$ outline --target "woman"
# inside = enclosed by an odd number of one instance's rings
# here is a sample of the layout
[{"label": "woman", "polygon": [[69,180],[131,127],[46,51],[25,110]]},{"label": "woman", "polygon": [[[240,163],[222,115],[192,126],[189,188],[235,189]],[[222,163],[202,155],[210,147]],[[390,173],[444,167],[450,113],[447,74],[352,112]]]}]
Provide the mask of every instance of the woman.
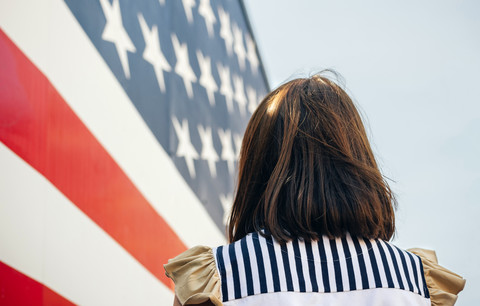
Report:
[{"label": "woman", "polygon": [[[245,133],[240,154],[238,185],[228,227],[229,245],[214,248],[194,247],[165,264],[166,273],[176,284],[176,304],[237,305],[429,305],[453,305],[457,293],[463,289],[464,279],[437,265],[433,254],[422,250],[404,251],[389,243],[395,231],[395,199],[387,183],[379,171],[360,117],[351,99],[337,84],[322,76],[317,75],[310,78],[295,79],[281,86],[266,96],[252,116]],[[445,285],[440,289],[432,275],[441,276]]]}]

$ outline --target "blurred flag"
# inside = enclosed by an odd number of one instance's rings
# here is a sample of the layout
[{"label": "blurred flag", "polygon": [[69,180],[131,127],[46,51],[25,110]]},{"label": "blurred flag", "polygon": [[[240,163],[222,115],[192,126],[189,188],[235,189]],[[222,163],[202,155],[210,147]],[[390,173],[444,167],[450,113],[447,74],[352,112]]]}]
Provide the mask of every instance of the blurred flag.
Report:
[{"label": "blurred flag", "polygon": [[144,0],[64,0],[34,1],[21,0],[0,3],[0,249],[0,304],[97,304],[106,305],[170,303],[172,299],[171,282],[164,276],[163,263],[195,244],[217,245],[224,242],[225,218],[232,202],[237,157],[246,123],[268,87],[242,4],[238,1],[202,0]]}]

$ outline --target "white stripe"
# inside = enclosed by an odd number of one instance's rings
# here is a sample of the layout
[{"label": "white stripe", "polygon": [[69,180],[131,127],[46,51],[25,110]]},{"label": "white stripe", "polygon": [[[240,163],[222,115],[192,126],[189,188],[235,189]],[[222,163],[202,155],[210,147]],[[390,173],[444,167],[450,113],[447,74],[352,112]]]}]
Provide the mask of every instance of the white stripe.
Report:
[{"label": "white stripe", "polygon": [[377,264],[377,265],[379,272],[381,283],[383,288],[388,288],[388,283],[386,275],[385,266],[384,268],[383,262],[381,257],[380,252],[375,240],[370,240],[373,250]]},{"label": "white stripe", "polygon": [[[402,263],[402,269],[407,280],[407,284],[409,290],[413,291],[414,289],[414,279],[411,278],[411,270],[410,272],[408,268],[409,258],[407,257],[405,258],[406,255],[402,249],[396,248],[397,252],[401,258],[402,254],[405,260],[405,266],[403,262]],[[407,271],[407,272],[404,271],[406,267]],[[409,283],[408,281],[409,279],[410,281]]]},{"label": "white stripe", "polygon": [[272,238],[274,247],[275,254],[277,262],[277,267],[279,275],[280,285],[280,290],[283,291],[287,291],[287,285],[286,280],[285,269],[282,254],[282,250],[280,244],[277,242]]},{"label": "white stripe", "polygon": [[237,262],[238,264],[239,278],[240,284],[241,296],[244,297],[248,295],[247,288],[246,274],[245,269],[242,251],[241,248],[241,241],[238,241],[234,243]]},{"label": "white stripe", "polygon": [[292,276],[293,290],[297,292],[299,292],[300,291],[299,286],[299,282],[298,275],[296,269],[295,256],[293,248],[293,244],[290,240],[286,245],[287,249],[289,262],[290,270]]},{"label": "white stripe", "polygon": [[387,245],[385,244],[389,243],[381,240],[380,240],[386,255],[388,264],[394,285],[395,288],[400,289],[400,285],[396,275],[395,268],[393,262],[392,257],[389,250]]},{"label": "white stripe", "polygon": [[321,258],[319,252],[318,245],[318,241],[312,241],[312,250],[315,263],[315,268],[317,284],[319,289],[319,292],[324,292],[325,288],[324,289],[322,269],[321,260]]},{"label": "white stripe", "polygon": [[351,235],[347,232],[347,241],[351,255],[354,274],[355,278],[355,282],[357,290],[363,289],[362,288],[362,277],[358,258],[355,246],[352,239]]},{"label": "white stripe", "polygon": [[82,212],[41,175],[0,142],[0,217],[0,260],[10,266],[37,281],[44,284],[76,304],[87,305],[133,305],[148,304],[154,301],[162,301],[170,303],[173,299],[173,293],[142,266],[116,242]]},{"label": "white stripe", "polygon": [[230,300],[234,299],[235,294],[234,293],[234,288],[233,277],[231,261],[229,254],[229,249],[228,245],[227,245],[223,247],[222,252],[224,260],[225,266],[225,272],[227,287],[228,299]]},{"label": "white stripe", "polygon": [[[38,1],[29,0],[6,1],[0,8],[0,26],[17,45],[49,79],[84,123],[126,173],[150,203],[188,246],[200,244],[214,246],[226,243],[224,235],[213,222],[199,200],[181,176],[167,153],[157,141],[110,70],[64,2],[60,0]],[[193,226],[200,220],[203,226]]]},{"label": "white stripe", "polygon": [[396,247],[392,245],[391,245],[395,255],[396,260],[397,258],[397,263],[400,273],[402,281],[406,290],[410,289],[409,288],[409,285],[406,278],[404,271],[402,262],[400,256]]},{"label": "white stripe", "polygon": [[363,239],[359,238],[357,238],[361,247],[362,251],[362,253],[364,256],[365,263],[367,275],[369,286],[369,288],[375,288],[376,286],[370,257],[368,252],[368,248],[366,244]]},{"label": "white stripe", "polygon": [[274,292],[273,280],[273,276],[270,261],[271,263],[270,258],[267,247],[265,238],[259,234],[258,236],[263,257],[265,272],[266,282],[267,288],[267,292]]},{"label": "white stripe", "polygon": [[335,277],[335,273],[332,253],[330,245],[330,240],[325,236],[322,237],[323,241],[323,244],[325,249],[328,271],[329,281],[331,292],[337,292],[337,287]]},{"label": "white stripe", "polygon": [[306,249],[305,242],[299,240],[299,247],[302,264],[302,269],[304,277],[305,284],[305,288],[306,292],[312,292],[312,286],[311,277],[309,271],[309,261],[306,253]]},{"label": "white stripe", "polygon": [[421,265],[420,263],[421,259],[416,255],[415,254],[413,255],[417,269],[417,274],[419,282],[420,290],[420,294],[423,296],[425,296],[423,279],[423,275],[424,271],[421,269]]},{"label": "white stripe", "polygon": [[336,244],[339,257],[339,260],[342,278],[343,289],[344,291],[348,291],[350,290],[349,277],[346,262],[346,255],[343,246],[341,238],[336,238],[335,241]]},{"label": "white stripe", "polygon": [[253,242],[253,238],[252,234],[249,234],[245,237],[247,237],[247,246],[250,260],[252,269],[252,273],[253,283],[254,294],[261,294],[260,285],[258,267],[257,258],[256,260],[255,250]]},{"label": "white stripe", "polygon": [[412,265],[411,260],[409,256],[406,251],[402,250],[403,255],[404,254],[407,264],[407,268],[409,272],[410,279],[413,285],[413,289],[415,293],[420,293],[417,282],[415,282],[415,278]]}]

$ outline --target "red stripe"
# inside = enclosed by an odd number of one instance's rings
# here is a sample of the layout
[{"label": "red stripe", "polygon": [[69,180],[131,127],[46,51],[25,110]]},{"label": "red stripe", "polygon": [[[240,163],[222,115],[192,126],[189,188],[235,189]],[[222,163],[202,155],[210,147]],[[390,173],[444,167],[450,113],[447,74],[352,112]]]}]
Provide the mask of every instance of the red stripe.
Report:
[{"label": "red stripe", "polygon": [[73,303],[42,284],[32,279],[18,271],[5,264],[0,261],[0,305],[28,305],[32,306],[39,305],[74,305]]},{"label": "red stripe", "polygon": [[42,174],[79,208],[104,230],[154,275],[168,286],[172,287],[170,280],[165,276],[163,265],[169,259],[184,251],[186,247],[175,233],[164,220],[151,206],[112,158],[72,110],[49,81],[0,29],[0,141]]}]

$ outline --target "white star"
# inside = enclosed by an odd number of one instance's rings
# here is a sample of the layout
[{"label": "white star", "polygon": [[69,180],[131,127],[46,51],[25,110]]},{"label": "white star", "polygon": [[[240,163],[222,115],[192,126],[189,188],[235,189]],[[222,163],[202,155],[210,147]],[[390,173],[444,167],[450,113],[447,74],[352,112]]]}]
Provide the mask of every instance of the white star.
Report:
[{"label": "white star", "polygon": [[235,145],[236,152],[235,150],[236,158],[238,159],[240,155],[241,147],[243,138],[242,136],[238,134],[234,134],[233,136]]},{"label": "white star", "polygon": [[157,25],[153,25],[151,31],[149,28],[142,14],[138,13],[138,17],[142,32],[146,45],[143,54],[143,58],[152,65],[160,88],[162,92],[165,92],[165,85],[163,73],[163,70],[168,72],[172,70],[168,62],[165,58],[161,50],[160,45]]},{"label": "white star", "polygon": [[224,225],[226,225],[228,221],[229,214],[230,214],[233,203],[233,198],[232,194],[226,194],[228,195],[220,194],[220,196],[219,196],[222,207],[224,211],[223,220]]},{"label": "white star", "polygon": [[198,129],[202,144],[201,158],[207,161],[210,172],[212,177],[216,177],[216,163],[219,159],[218,155],[213,145],[212,131],[210,126],[205,128],[198,124]]},{"label": "white star", "polygon": [[215,105],[214,92],[218,91],[218,87],[213,77],[211,70],[211,60],[208,56],[204,56],[200,50],[197,50],[197,55],[198,61],[201,71],[201,75],[199,81],[200,85],[204,87],[207,93],[210,105]]},{"label": "white star", "polygon": [[177,60],[175,67],[175,71],[179,76],[183,78],[183,81],[189,98],[193,98],[192,82],[196,82],[197,80],[193,70],[190,65],[189,61],[187,45],[186,43],[182,44],[179,41],[176,35],[172,34],[171,36],[174,49]]},{"label": "white star", "polygon": [[136,49],[129,37],[122,23],[122,18],[119,4],[119,0],[114,0],[111,6],[108,0],[99,0],[103,11],[106,18],[106,24],[104,30],[102,34],[102,39],[110,42],[114,43],[121,63],[126,77],[128,80],[130,77],[130,72],[129,68],[127,51],[132,52],[136,52]]},{"label": "white star", "polygon": [[230,70],[228,66],[224,67],[221,63],[217,63],[217,67],[218,71],[221,81],[220,93],[225,96],[228,112],[231,113],[233,112],[233,95],[234,95],[230,79]]},{"label": "white star", "polygon": [[243,35],[241,29],[235,24],[233,25],[234,43],[234,50],[237,55],[238,60],[240,68],[243,70],[245,69],[245,64],[246,52],[243,41]]},{"label": "white star", "polygon": [[235,89],[235,93],[234,97],[237,102],[238,103],[241,114],[244,115],[246,111],[245,108],[247,104],[247,99],[245,95],[244,90],[243,79],[237,75],[233,75],[233,80]]},{"label": "white star", "polygon": [[190,140],[190,137],[188,123],[186,119],[183,120],[182,124],[180,124],[177,118],[173,116],[173,122],[174,128],[176,132],[178,140],[178,145],[176,155],[180,157],[184,157],[191,177],[195,178],[196,175],[194,163],[194,159],[198,159],[198,154]]},{"label": "white star", "polygon": [[216,22],[216,19],[210,4],[210,0],[200,0],[200,2],[198,10],[200,15],[204,18],[209,36],[213,38],[214,32],[213,26]]},{"label": "white star", "polygon": [[182,0],[182,2],[185,12],[188,21],[191,25],[193,22],[193,18],[192,9],[195,5],[195,0]]},{"label": "white star", "polygon": [[223,8],[219,7],[219,15],[221,26],[220,32],[220,36],[224,39],[226,48],[229,55],[233,54],[232,53],[233,36],[230,25],[230,15],[223,10]]},{"label": "white star", "polygon": [[232,146],[232,141],[231,132],[230,130],[226,130],[218,129],[219,136],[222,146],[222,148],[221,159],[226,161],[227,162],[229,173],[233,175],[234,171],[235,153]]},{"label": "white star", "polygon": [[246,90],[247,92],[248,101],[249,101],[248,105],[248,109],[250,113],[253,113],[256,109],[258,105],[257,95],[255,90],[251,87],[249,86],[248,85]]},{"label": "white star", "polygon": [[259,62],[256,50],[255,43],[252,38],[249,34],[246,35],[247,55],[247,59],[249,60],[251,69],[254,74],[258,74],[258,70]]}]

